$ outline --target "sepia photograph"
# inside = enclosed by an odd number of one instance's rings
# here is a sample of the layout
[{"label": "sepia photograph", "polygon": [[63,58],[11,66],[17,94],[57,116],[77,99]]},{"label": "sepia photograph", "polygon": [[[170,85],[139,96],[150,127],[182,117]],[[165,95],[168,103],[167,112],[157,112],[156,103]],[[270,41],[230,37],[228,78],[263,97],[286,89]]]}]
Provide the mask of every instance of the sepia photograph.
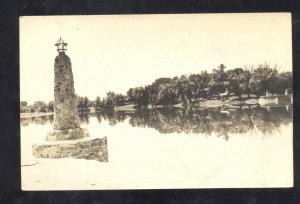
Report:
[{"label": "sepia photograph", "polygon": [[19,20],[20,42],[20,102],[21,188],[25,191],[67,190],[176,189],[237,188],[284,188],[293,187],[293,78],[291,13],[219,13],[215,14],[160,14],[45,16],[21,16]]}]

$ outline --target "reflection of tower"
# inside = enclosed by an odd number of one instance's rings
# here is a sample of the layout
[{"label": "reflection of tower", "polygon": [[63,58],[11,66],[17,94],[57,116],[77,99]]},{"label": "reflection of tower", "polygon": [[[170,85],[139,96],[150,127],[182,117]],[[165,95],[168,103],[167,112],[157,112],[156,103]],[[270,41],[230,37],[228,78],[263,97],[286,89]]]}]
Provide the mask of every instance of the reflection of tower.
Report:
[{"label": "reflection of tower", "polygon": [[48,135],[47,140],[53,141],[58,140],[76,139],[88,136],[88,134],[86,130],[80,128],[80,124],[77,109],[72,69],[70,58],[65,54],[67,44],[60,38],[55,45],[57,46],[58,55],[55,59],[54,70],[55,79],[54,77],[54,107],[55,113],[54,126],[54,130]]}]

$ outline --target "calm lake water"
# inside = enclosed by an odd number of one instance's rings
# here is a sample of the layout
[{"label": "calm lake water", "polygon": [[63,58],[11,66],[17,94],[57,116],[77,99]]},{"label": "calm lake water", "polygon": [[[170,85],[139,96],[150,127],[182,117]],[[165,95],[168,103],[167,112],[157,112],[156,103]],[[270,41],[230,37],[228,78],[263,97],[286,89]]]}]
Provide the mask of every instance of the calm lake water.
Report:
[{"label": "calm lake water", "polygon": [[[241,187],[259,187],[292,186],[292,154],[293,112],[291,106],[273,107],[246,107],[233,109],[215,108],[201,110],[173,108],[169,109],[141,110],[129,112],[120,111],[116,112],[110,111],[88,114],[80,114],[81,126],[89,130],[91,138],[107,136],[109,160],[107,164],[93,162],[94,168],[102,168],[98,171],[109,173],[91,188],[93,189],[164,188]],[[41,116],[43,117],[21,119],[22,164],[31,157],[31,145],[36,142],[44,142],[45,134],[53,128],[53,116]],[[28,189],[38,189],[45,185],[50,185],[45,175],[41,175],[43,182],[34,183],[26,179],[27,174],[22,172],[23,177],[22,184],[24,183]],[[62,183],[45,189],[90,189],[89,187],[84,188],[82,183],[67,187]],[[77,159],[88,165],[87,160]]]},{"label": "calm lake water", "polygon": [[[214,133],[219,137],[229,141],[229,134],[239,134],[243,135],[249,133],[260,132],[266,135],[280,134],[282,127],[292,123],[293,114],[291,106],[271,107],[259,107],[251,108],[247,106],[234,109],[228,109],[216,108],[200,110],[194,109],[183,109],[177,108],[149,110],[139,110],[130,112],[120,111],[108,111],[90,114],[86,113],[79,114],[81,123],[82,126],[94,128],[102,123],[107,122],[110,127],[113,128],[120,123],[125,123],[127,129],[138,128],[156,129],[161,135],[175,133],[196,134],[200,136],[209,136]],[[53,122],[54,117],[52,116],[43,116],[24,119],[21,119],[21,125],[27,129],[29,129],[31,124],[50,126]],[[93,121],[96,119],[98,124]]]}]

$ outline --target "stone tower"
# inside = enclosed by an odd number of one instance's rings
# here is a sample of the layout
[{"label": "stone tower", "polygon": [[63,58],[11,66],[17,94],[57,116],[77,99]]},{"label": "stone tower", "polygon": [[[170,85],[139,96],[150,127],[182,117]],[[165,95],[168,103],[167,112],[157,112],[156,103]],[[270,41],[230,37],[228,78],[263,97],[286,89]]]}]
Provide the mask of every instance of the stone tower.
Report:
[{"label": "stone tower", "polygon": [[46,137],[46,142],[42,143],[36,143],[32,145],[32,155],[39,158],[62,158],[71,157],[81,159],[88,159],[97,160],[101,162],[107,162],[108,160],[107,137],[102,138],[90,139],[87,130],[80,127],[79,119],[77,111],[76,99],[74,87],[74,82],[70,58],[65,53],[67,44],[60,38],[55,45],[57,46],[58,55],[55,59],[54,70],[55,75],[54,82],[54,129]]},{"label": "stone tower", "polygon": [[50,132],[47,136],[46,140],[51,141],[61,140],[76,139],[87,137],[88,135],[87,130],[80,128],[80,124],[77,109],[76,99],[74,86],[74,82],[71,62],[69,57],[65,53],[67,44],[60,38],[55,45],[57,46],[58,55],[55,59],[54,70],[54,112],[55,110],[54,119],[54,130]]}]

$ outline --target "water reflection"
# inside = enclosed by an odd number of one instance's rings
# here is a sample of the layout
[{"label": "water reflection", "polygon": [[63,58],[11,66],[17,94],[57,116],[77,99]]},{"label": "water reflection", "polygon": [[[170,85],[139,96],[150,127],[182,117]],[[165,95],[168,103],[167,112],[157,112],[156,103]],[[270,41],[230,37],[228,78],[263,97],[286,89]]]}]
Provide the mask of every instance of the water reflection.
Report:
[{"label": "water reflection", "polygon": [[82,113],[84,114],[79,114],[80,122],[82,124],[89,124],[89,114],[87,113]]},{"label": "water reflection", "polygon": [[170,109],[138,110],[134,112],[126,112],[122,111],[114,112],[103,112],[95,114],[99,122],[103,120],[108,120],[110,125],[114,125],[119,122],[123,122],[127,118],[129,118],[129,124],[133,127],[143,127],[154,128],[163,134],[174,133],[174,132],[187,134],[192,133],[208,135],[208,136],[214,133],[228,141],[228,134],[243,134],[251,131],[252,132],[259,131],[266,135],[271,135],[279,131],[281,125],[286,125],[292,121],[292,108],[283,106],[284,107],[270,107],[266,108],[258,107],[253,108],[247,107],[242,107],[235,109],[224,109],[220,108],[199,110],[195,109],[182,109],[176,108]]},{"label": "water reflection", "polygon": [[[178,108],[145,110],[140,110],[128,112],[122,111],[110,111],[88,114],[80,114],[81,123],[89,124],[89,117],[96,117],[99,123],[103,121],[108,121],[110,126],[114,126],[118,123],[123,122],[129,118],[129,124],[133,127],[142,127],[153,128],[163,134],[174,133],[196,133],[209,136],[213,133],[228,140],[228,134],[235,134],[233,133],[243,134],[249,132],[259,131],[267,135],[271,135],[279,131],[281,126],[291,123],[293,118],[292,107],[257,107],[251,108],[247,106],[232,109],[226,108],[196,109],[182,109]],[[51,124],[53,120],[53,116],[44,116],[44,117],[21,120],[22,125],[27,125],[31,122],[38,124],[46,124],[48,120]]]},{"label": "water reflection", "polygon": [[25,118],[21,118],[20,121],[21,125],[24,126],[28,126],[30,123],[40,125],[52,124],[54,119],[54,115],[48,115],[46,116],[31,117]]},{"label": "water reflection", "polygon": [[123,111],[116,111],[118,112],[111,111],[107,111],[105,112],[101,112],[90,114],[90,116],[95,116],[97,119],[99,123],[103,120],[105,120],[109,122],[109,125],[114,126],[118,123],[120,122],[124,122],[127,118],[131,116],[131,114],[127,112]]}]

